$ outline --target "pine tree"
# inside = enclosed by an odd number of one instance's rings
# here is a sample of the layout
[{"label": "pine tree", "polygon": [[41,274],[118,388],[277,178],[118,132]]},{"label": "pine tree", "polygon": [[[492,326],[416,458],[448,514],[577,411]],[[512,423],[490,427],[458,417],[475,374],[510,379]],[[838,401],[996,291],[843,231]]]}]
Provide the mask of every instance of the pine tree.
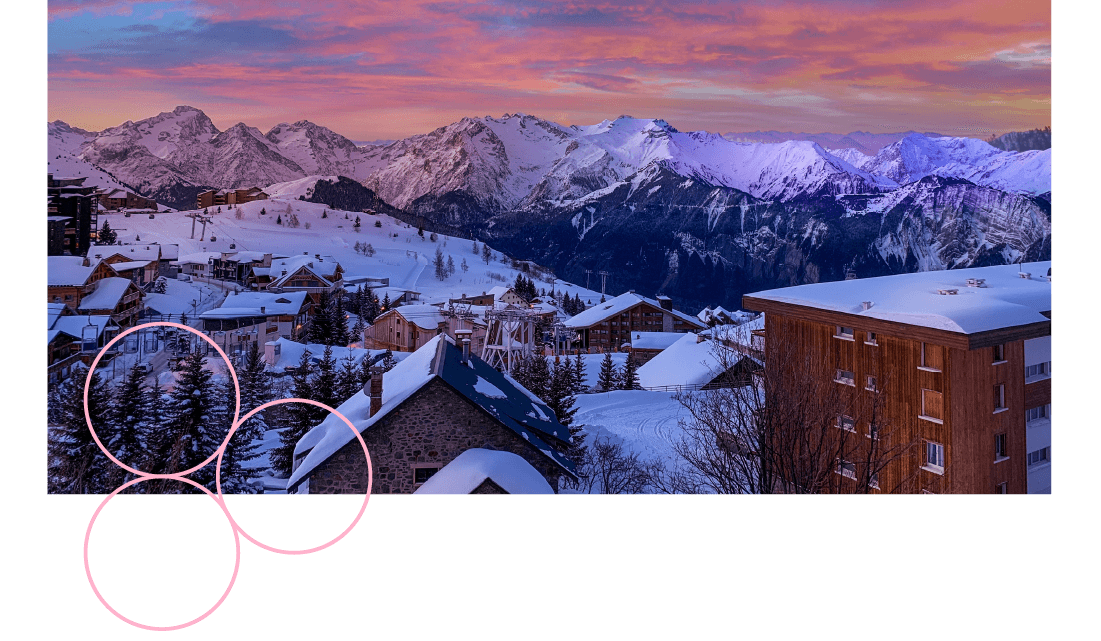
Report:
[{"label": "pine tree", "polygon": [[[355,358],[350,354],[340,361],[340,366],[336,373],[336,385],[337,391],[336,396],[338,404],[343,403],[354,395],[362,388],[363,384],[359,380],[359,371],[356,364]],[[364,360],[368,360],[365,356]]]},{"label": "pine tree", "polygon": [[314,311],[313,317],[310,324],[309,337],[309,341],[313,343],[327,345],[332,344],[334,332],[334,322],[331,301],[328,295],[323,293]]},{"label": "pine tree", "polygon": [[597,385],[601,392],[605,392],[618,389],[618,377],[614,363],[610,352],[605,352],[604,357],[601,362],[601,366],[598,378]]},{"label": "pine tree", "polygon": [[487,245],[483,243],[482,248],[482,258],[484,262],[488,265],[492,259],[493,253],[491,249]]},{"label": "pine tree", "polygon": [[398,363],[392,352],[388,349],[384,354],[383,359],[378,364],[384,373],[393,369]]},{"label": "pine tree", "polygon": [[472,242],[472,250],[475,255],[479,255],[479,250],[478,243],[476,239],[475,238]]},{"label": "pine tree", "polygon": [[[185,357],[177,374],[177,380],[170,394],[165,427],[161,430],[154,446],[159,473],[174,473],[189,469],[200,463],[216,450],[228,431],[228,425],[215,424],[217,411],[215,405],[221,400],[216,397],[212,373],[204,367],[206,358],[197,350]],[[212,465],[191,474],[192,479],[210,488],[213,483]],[[161,492],[194,492],[193,488],[175,483],[161,483]]]},{"label": "pine tree", "polygon": [[469,267],[465,258],[465,256],[462,261],[460,266],[463,272],[465,273],[468,271]]},{"label": "pine tree", "polygon": [[363,316],[357,314],[356,321],[353,325],[350,336],[350,344],[358,343],[363,340],[366,327]]},{"label": "pine tree", "polygon": [[110,226],[108,221],[104,221],[103,227],[98,231],[98,242],[105,245],[113,245],[117,240],[117,234]]},{"label": "pine tree", "polygon": [[[302,403],[286,404],[288,422],[280,433],[280,444],[270,450],[269,458],[273,471],[285,478],[290,475],[294,449],[299,441],[315,424],[313,420],[319,408]],[[313,392],[310,380],[311,368],[309,350],[304,350],[301,358],[292,375],[293,397],[313,400]]]},{"label": "pine tree", "polygon": [[327,210],[323,210],[323,212],[321,218],[324,219],[328,217],[327,214]]},{"label": "pine tree", "polygon": [[451,255],[448,255],[446,268],[448,276],[454,275],[456,269],[455,264]]},{"label": "pine tree", "polygon": [[551,375],[549,362],[546,356],[541,354],[534,354],[521,360],[513,374],[514,378],[526,389],[545,401],[549,398]]},{"label": "pine tree", "polygon": [[569,427],[577,410],[574,406],[573,390],[574,384],[574,373],[573,368],[568,359],[561,359],[555,363],[551,374],[548,392],[547,405],[551,408],[562,425]]},{"label": "pine tree", "polygon": [[335,297],[335,303],[332,315],[333,324],[332,337],[330,344],[345,347],[351,342],[347,321],[347,316],[344,306],[344,294],[343,290],[338,290]]},{"label": "pine tree", "polygon": [[381,311],[388,311],[391,307],[391,302],[389,298],[388,293],[385,293],[382,301],[381,302]]},{"label": "pine tree", "polygon": [[[309,383],[313,394],[310,398],[334,408],[345,400],[338,398],[337,375],[336,361],[333,355],[332,346],[326,345],[322,358],[318,365],[313,380]],[[324,418],[324,411],[319,408],[314,408],[310,407],[322,413],[317,422]]]},{"label": "pine tree", "polygon": [[585,364],[579,349],[575,355],[573,367],[574,371],[573,378],[573,393],[578,394],[585,393],[586,389],[585,384]]},{"label": "pine tree", "polygon": [[638,374],[638,364],[633,353],[629,353],[625,364],[619,378],[619,388],[626,390],[637,390],[641,389]]},{"label": "pine tree", "polygon": [[[223,491],[229,493],[254,493],[258,490],[250,483],[263,473],[265,468],[246,464],[258,458],[261,441],[269,425],[262,411],[242,424],[226,448],[221,471]],[[237,367],[237,371],[241,402],[239,418],[274,398],[271,376],[257,342],[252,342]],[[232,420],[233,398],[228,397],[228,418]],[[231,383],[226,391],[232,395]]]},{"label": "pine tree", "polygon": [[430,235],[430,238],[431,242],[436,242],[438,241],[438,237],[436,233],[434,232],[433,231]]},{"label": "pine tree", "polygon": [[[108,486],[109,468],[114,467],[98,447],[85,420],[83,395],[87,369],[76,367],[70,378],[58,387],[51,413],[55,422],[48,431],[48,492],[53,493],[73,493],[80,494],[107,493],[116,488]],[[98,373],[94,373],[88,389],[89,415],[102,442],[106,443],[111,440],[111,393],[107,384]]]},{"label": "pine tree", "polygon": [[[151,426],[149,419],[149,407],[151,399],[145,380],[145,374],[136,364],[128,371],[125,381],[116,389],[110,413],[110,420],[116,436],[110,444],[105,444],[118,460],[138,470],[142,470],[148,456],[148,437]],[[129,480],[131,475],[121,468],[113,465],[114,471],[118,472],[113,481],[116,487]]]},{"label": "pine tree", "polygon": [[441,248],[437,246],[434,261],[435,275],[438,280],[445,280],[447,277],[447,269]]},{"label": "pine tree", "polygon": [[282,222],[281,215],[277,214],[277,219],[276,223],[279,225],[282,225]]}]

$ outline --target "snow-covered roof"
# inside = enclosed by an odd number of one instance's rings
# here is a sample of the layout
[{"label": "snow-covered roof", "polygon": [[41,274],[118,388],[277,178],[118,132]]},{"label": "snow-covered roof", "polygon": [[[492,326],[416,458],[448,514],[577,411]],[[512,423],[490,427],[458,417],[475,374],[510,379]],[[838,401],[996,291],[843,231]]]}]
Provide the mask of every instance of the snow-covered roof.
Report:
[{"label": "snow-covered roof", "polygon": [[273,260],[268,273],[273,279],[271,286],[277,287],[281,285],[298,272],[304,269],[316,276],[325,286],[333,285],[328,276],[335,273],[339,263],[331,256],[323,256],[319,257],[302,255],[277,260]]},{"label": "snow-covered roof", "polygon": [[685,333],[661,332],[632,332],[630,345],[635,349],[658,350],[664,350],[685,336]]},{"label": "snow-covered roof", "polygon": [[706,339],[698,342],[697,334],[681,334],[680,339],[639,368],[638,373],[640,385],[645,388],[652,388],[672,386],[690,386],[705,385],[722,373],[723,369],[718,354],[724,348],[714,341]]},{"label": "snow-covered roof", "polygon": [[500,286],[496,286],[492,288],[486,293],[493,296],[495,301],[508,292],[512,291],[512,287]]},{"label": "snow-covered roof", "polygon": [[84,267],[84,258],[77,256],[47,256],[47,274],[48,286],[75,286],[84,285],[94,270],[95,266]]},{"label": "snow-covered roof", "polygon": [[308,294],[304,291],[278,293],[266,292],[248,292],[230,293],[218,308],[202,313],[199,318],[208,319],[222,319],[258,316],[295,315],[299,313]]},{"label": "snow-covered roof", "polygon": [[143,268],[156,261],[150,260],[137,260],[135,261],[130,261],[111,264],[112,266],[117,272],[127,271],[140,268]]},{"label": "snow-covered roof", "polygon": [[64,314],[67,307],[64,303],[47,303],[47,327],[52,329],[56,321],[56,320]]},{"label": "snow-covered roof", "polygon": [[89,246],[87,253],[89,259],[99,258],[106,259],[119,254],[129,260],[160,260],[162,245],[152,244],[130,245],[93,245]]},{"label": "snow-covered roof", "polygon": [[[279,352],[271,366],[273,370],[278,372],[289,366],[296,367],[305,351],[310,350],[312,360],[320,361],[327,346],[319,344],[303,344],[281,337],[271,343],[279,344]],[[333,358],[339,363],[350,355],[358,365],[364,357],[372,357],[382,353],[387,350],[372,350],[360,348],[333,346],[332,350]],[[396,351],[393,356],[400,361],[408,354]]]},{"label": "snow-covered roof", "polygon": [[215,252],[198,252],[180,256],[176,260],[179,265],[187,264],[208,264],[211,258],[217,258],[221,256],[221,252],[213,251]]},{"label": "snow-covered roof", "polygon": [[108,315],[73,315],[59,317],[50,329],[58,330],[70,335],[79,340],[83,338],[84,328],[91,324],[95,329],[95,335],[98,340],[106,329],[113,328],[117,329],[118,325]]},{"label": "snow-covered roof", "polygon": [[[576,328],[584,328],[603,321],[610,317],[624,312],[628,309],[640,303],[646,303],[658,309],[662,309],[658,301],[634,293],[628,292],[605,302],[596,305],[574,316],[565,322],[565,327]],[[696,327],[703,327],[699,320],[685,313],[674,310],[662,310]]]},{"label": "snow-covered roof", "polygon": [[426,330],[434,330],[438,328],[439,324],[447,320],[441,308],[431,305],[423,304],[425,305],[404,305],[394,308],[389,311],[399,314],[407,321],[416,325],[418,328]]},{"label": "snow-covered roof", "polygon": [[[968,334],[1041,322],[1049,320],[1042,312],[1051,312],[1051,283],[1046,278],[1051,261],[1024,264],[925,272],[794,286],[748,294],[747,298],[809,307],[958,333]],[[967,281],[972,278],[985,279],[985,287],[969,287]],[[940,290],[956,290],[956,295],[941,295]],[[1023,271],[1032,274],[1028,280],[1019,276]],[[862,304],[871,301],[871,307],[865,311]]]},{"label": "snow-covered roof", "polygon": [[131,280],[119,277],[107,277],[97,281],[95,291],[81,300],[78,309],[85,310],[112,310],[116,308],[129,287],[134,286]]},{"label": "snow-covered roof", "polygon": [[[374,416],[370,416],[370,399],[361,390],[336,408],[349,419],[361,434],[401,404],[434,378],[439,377],[459,393],[480,406],[571,475],[575,464],[546,443],[547,437],[569,442],[569,429],[558,423],[552,410],[511,378],[497,371],[475,356],[462,364],[462,352],[448,336],[440,335],[435,337],[383,375],[382,406]],[[287,482],[288,489],[293,488],[312,471],[355,437],[343,422],[334,415],[330,415],[304,435],[295,448],[295,456],[309,452]]]},{"label": "snow-covered roof", "polygon": [[554,494],[553,490],[544,477],[519,455],[509,452],[476,448],[465,451],[429,478],[415,493],[428,494],[468,494],[488,479],[495,483],[510,494]]},{"label": "snow-covered roof", "polygon": [[237,252],[219,252],[214,255],[222,260],[237,262],[239,264],[247,264],[253,262],[263,262],[266,256],[266,252],[254,251],[241,251]]}]

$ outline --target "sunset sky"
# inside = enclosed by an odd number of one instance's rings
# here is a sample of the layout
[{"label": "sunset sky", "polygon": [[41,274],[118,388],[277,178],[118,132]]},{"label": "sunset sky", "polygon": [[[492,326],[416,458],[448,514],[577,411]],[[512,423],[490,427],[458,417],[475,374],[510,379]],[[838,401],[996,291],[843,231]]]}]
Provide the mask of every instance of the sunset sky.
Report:
[{"label": "sunset sky", "polygon": [[886,132],[913,130],[977,136],[1045,126],[1051,123],[1051,2],[993,0],[744,2],[567,2],[535,1],[481,2],[404,0],[400,2],[249,0],[221,3],[191,1],[119,2],[112,0],[50,0],[48,31],[48,117],[95,131],[187,104],[204,110],[221,130],[241,121],[265,131],[275,124],[307,118],[357,141],[397,138],[425,132],[466,117],[525,112],[564,124],[591,124],[623,114],[663,118],[681,130],[735,131]]}]

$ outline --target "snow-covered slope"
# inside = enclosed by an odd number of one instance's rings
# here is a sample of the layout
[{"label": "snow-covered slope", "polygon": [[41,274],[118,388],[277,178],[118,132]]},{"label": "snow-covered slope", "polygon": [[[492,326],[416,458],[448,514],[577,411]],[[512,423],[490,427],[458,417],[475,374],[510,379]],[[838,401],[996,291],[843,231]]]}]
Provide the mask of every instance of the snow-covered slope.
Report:
[{"label": "snow-covered slope", "polygon": [[48,124],[48,145],[49,153],[47,171],[58,177],[87,177],[84,185],[98,187],[102,189],[112,189],[119,188],[133,190],[133,188],[120,182],[113,174],[80,157],[81,146],[95,134],[72,127],[59,120]]}]

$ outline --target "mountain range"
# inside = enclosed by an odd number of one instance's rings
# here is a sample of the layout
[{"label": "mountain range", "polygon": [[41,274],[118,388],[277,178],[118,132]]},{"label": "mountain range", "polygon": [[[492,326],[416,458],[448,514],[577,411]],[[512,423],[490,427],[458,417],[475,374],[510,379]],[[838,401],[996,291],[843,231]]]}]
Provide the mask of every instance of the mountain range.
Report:
[{"label": "mountain range", "polygon": [[359,146],[337,133],[304,120],[275,126],[265,134],[241,122],[222,132],[197,108],[181,108],[98,132],[83,131],[59,122],[49,123],[51,164],[66,157],[164,203],[189,209],[200,189],[263,186],[317,176],[342,176],[341,199],[360,191],[364,203],[382,201],[433,224],[480,237],[514,256],[546,264],[564,278],[578,282],[587,270],[611,272],[610,289],[668,293],[683,306],[739,305],[741,294],[754,289],[840,278],[999,263],[1050,256],[1050,149],[1019,152],[1000,150],[981,140],[906,132],[871,155],[875,134],[853,147],[840,139],[823,141],[741,142],[710,132],[681,132],[664,120],[622,117],[587,126],[565,126],[525,114],[470,118],[389,144]]}]

